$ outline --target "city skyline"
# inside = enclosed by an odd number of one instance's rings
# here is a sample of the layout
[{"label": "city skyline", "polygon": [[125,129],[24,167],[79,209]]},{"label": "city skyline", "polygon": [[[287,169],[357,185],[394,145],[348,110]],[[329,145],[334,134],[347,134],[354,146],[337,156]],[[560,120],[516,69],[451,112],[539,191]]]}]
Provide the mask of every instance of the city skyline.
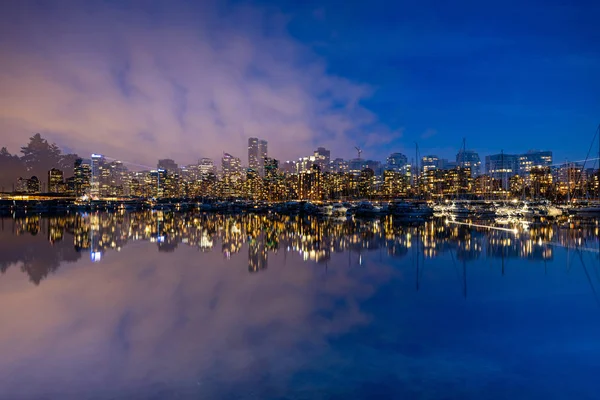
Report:
[{"label": "city skyline", "polygon": [[600,80],[595,72],[600,65],[593,5],[574,2],[560,6],[543,3],[518,4],[519,15],[505,12],[512,7],[493,3],[429,7],[415,4],[346,4],[342,13],[331,4],[297,4],[282,1],[277,7],[260,2],[237,3],[172,1],[124,6],[103,2],[71,3],[64,1],[49,2],[43,7],[30,1],[6,3],[0,18],[0,52],[5,63],[0,79],[0,129],[3,141],[12,153],[35,131],[62,145],[64,153],[99,153],[138,164],[153,165],[157,159],[168,158],[187,165],[205,157],[218,160],[223,151],[243,158],[248,136],[267,140],[270,154],[283,161],[308,156],[321,145],[343,159],[353,158],[355,145],[361,148],[366,159],[383,160],[393,152],[413,155],[414,141],[429,154],[452,160],[466,137],[467,147],[483,155],[499,153],[518,154],[531,149],[552,149],[556,160],[583,160],[598,123]]}]

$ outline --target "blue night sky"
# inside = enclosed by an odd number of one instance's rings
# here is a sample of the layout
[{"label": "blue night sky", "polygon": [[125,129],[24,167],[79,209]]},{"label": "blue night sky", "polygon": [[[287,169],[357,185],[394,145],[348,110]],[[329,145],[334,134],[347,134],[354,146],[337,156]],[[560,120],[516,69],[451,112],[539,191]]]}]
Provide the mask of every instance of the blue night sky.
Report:
[{"label": "blue night sky", "polygon": [[585,158],[600,119],[600,3],[589,1],[462,1],[279,2],[111,1],[4,2],[0,19],[0,54],[7,64],[0,73],[0,138],[14,152],[35,132],[40,132],[62,146],[84,154],[98,151],[120,159],[153,164],[158,157],[170,157],[183,164],[205,156],[216,158],[225,150],[245,160],[246,137],[257,136],[269,140],[269,154],[282,160],[308,155],[319,144],[330,148],[334,157],[353,158],[355,145],[362,146],[366,158],[381,159],[398,150],[414,157],[414,141],[419,143],[420,155],[433,154],[452,159],[466,137],[467,146],[484,155],[497,152],[516,153],[532,149],[553,150],[555,162]]}]

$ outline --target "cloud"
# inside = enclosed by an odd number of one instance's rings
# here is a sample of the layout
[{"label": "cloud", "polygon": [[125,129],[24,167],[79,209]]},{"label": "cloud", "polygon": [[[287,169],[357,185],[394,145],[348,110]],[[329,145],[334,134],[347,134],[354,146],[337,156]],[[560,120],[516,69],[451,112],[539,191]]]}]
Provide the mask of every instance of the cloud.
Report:
[{"label": "cloud", "polygon": [[111,8],[90,3],[87,7],[66,2],[42,12],[25,2],[6,11],[1,32],[0,55],[4,61],[0,77],[0,133],[3,143],[15,152],[34,132],[40,132],[52,140],[83,155],[96,152],[127,161],[154,165],[158,158],[171,157],[182,163],[190,163],[207,156],[218,159],[224,150],[246,159],[247,137],[256,136],[269,140],[269,152],[278,159],[309,155],[318,144],[331,148],[337,156],[350,156],[352,147],[344,144],[359,142],[363,132],[376,129],[383,138],[396,135],[380,124],[376,116],[360,104],[362,100],[372,95],[371,87],[328,73],[325,63],[286,32],[288,17],[280,13],[242,6],[225,11],[209,4],[194,8],[149,6],[142,9]]},{"label": "cloud", "polygon": [[[19,307],[5,307],[0,310],[2,321],[11,321],[11,329],[0,330],[0,380],[5,394],[11,398],[34,398],[42,392],[51,397],[66,397],[105,390],[116,391],[120,397],[129,389],[139,392],[153,390],[147,383],[161,382],[176,387],[182,385],[223,394],[225,382],[240,384],[267,375],[272,385],[284,391],[290,375],[312,363],[329,350],[328,340],[369,322],[369,316],[360,307],[361,302],[373,295],[377,287],[394,276],[394,269],[387,265],[379,265],[367,274],[369,279],[356,279],[355,271],[348,268],[345,254],[335,255],[329,265],[326,285],[319,281],[323,278],[296,254],[289,253],[284,263],[284,253],[269,254],[270,268],[257,274],[247,272],[247,247],[227,261],[218,250],[202,254],[202,262],[198,263],[197,249],[181,245],[174,253],[159,253],[152,243],[132,243],[119,252],[108,253],[100,265],[90,265],[88,258],[64,266],[38,286],[32,285],[18,268],[11,268],[0,278],[0,297],[5,304],[19,304]],[[114,397],[114,393],[105,392],[100,397]]]}]

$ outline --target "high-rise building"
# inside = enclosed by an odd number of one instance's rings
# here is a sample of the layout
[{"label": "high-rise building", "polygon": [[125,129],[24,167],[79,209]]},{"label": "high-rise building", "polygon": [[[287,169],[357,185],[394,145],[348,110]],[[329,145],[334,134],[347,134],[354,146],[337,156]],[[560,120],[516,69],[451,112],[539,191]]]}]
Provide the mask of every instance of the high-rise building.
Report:
[{"label": "high-rise building", "polygon": [[322,172],[327,172],[329,171],[330,163],[330,151],[323,147],[318,147],[316,151],[315,149],[314,156],[316,157],[316,161],[320,168]]},{"label": "high-rise building", "polygon": [[79,157],[74,164],[74,182],[75,188],[74,188],[76,196],[82,196],[89,193],[90,188],[91,172],[91,168],[90,164],[85,162]]},{"label": "high-rise building", "polygon": [[312,170],[313,166],[318,166],[320,172],[321,168],[317,160],[318,160],[316,156],[312,156],[304,157],[300,158],[296,164],[298,174],[299,173],[303,173],[308,172]]},{"label": "high-rise building", "polygon": [[28,194],[29,193],[38,193],[41,191],[41,187],[39,179],[35,176],[32,176],[32,177],[28,179],[26,185]]},{"label": "high-rise building", "polygon": [[337,173],[347,173],[349,168],[348,162],[341,158],[337,158],[330,162],[330,166],[329,170],[332,172]]},{"label": "high-rise building", "polygon": [[481,161],[478,153],[472,150],[460,150],[456,156],[456,166],[463,168],[470,168],[472,177],[476,177],[480,175]]},{"label": "high-rise building", "polygon": [[519,160],[519,156],[515,155],[500,153],[502,154],[497,154],[486,156],[485,161],[486,174],[493,178],[501,181],[503,190],[508,190],[508,180],[518,173]]},{"label": "high-rise building", "polygon": [[267,141],[256,138],[248,138],[248,164],[249,168],[254,170],[258,172],[262,176],[264,176],[264,159],[268,157]]},{"label": "high-rise building", "polygon": [[525,177],[529,176],[532,168],[539,167],[550,167],[552,164],[552,151],[545,151],[531,150],[526,153],[519,155],[518,174]]},{"label": "high-rise building", "polygon": [[405,154],[399,153],[393,153],[388,156],[385,169],[387,170],[399,172],[408,164],[408,160]]},{"label": "high-rise building", "polygon": [[242,170],[240,158],[235,157],[228,153],[224,153],[222,159],[222,171],[224,177],[233,178],[241,175]]},{"label": "high-rise building", "polygon": [[361,158],[353,158],[355,159],[351,159],[348,163],[348,172],[353,175],[358,176],[364,168],[366,168],[365,160]]},{"label": "high-rise building", "polygon": [[421,159],[423,173],[426,173],[431,170],[441,169],[440,160],[438,156],[436,155],[429,155],[422,157],[422,161]]},{"label": "high-rise building", "polygon": [[63,171],[53,168],[48,171],[48,193],[59,193],[63,184],[64,177],[63,175]]},{"label": "high-rise building", "polygon": [[265,167],[264,165],[265,171],[265,176],[268,177],[272,177],[276,175],[278,170],[279,165],[279,161],[276,159],[267,157],[265,160]]},{"label": "high-rise building", "polygon": [[175,163],[175,161],[171,159],[159,159],[157,165],[157,169],[162,169],[170,173],[171,173],[175,174],[179,172],[179,168],[177,163]]},{"label": "high-rise building", "polygon": [[213,160],[209,158],[201,158],[198,163],[198,168],[199,178],[201,179],[205,179],[210,176],[215,174],[215,168]]},{"label": "high-rise building", "polygon": [[91,154],[91,164],[90,187],[90,193],[92,197],[99,197],[100,195],[102,167],[104,165],[105,161],[103,156],[99,154]]}]

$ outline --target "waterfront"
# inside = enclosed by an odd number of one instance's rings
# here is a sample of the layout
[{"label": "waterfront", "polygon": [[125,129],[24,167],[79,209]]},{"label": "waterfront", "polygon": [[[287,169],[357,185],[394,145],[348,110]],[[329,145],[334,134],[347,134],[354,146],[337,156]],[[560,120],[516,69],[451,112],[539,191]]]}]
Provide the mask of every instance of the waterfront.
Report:
[{"label": "waterfront", "polygon": [[1,398],[17,399],[46,398],[293,398],[596,398],[595,378],[599,356],[600,310],[597,294],[600,284],[598,225],[539,224],[515,231],[456,224],[439,219],[407,224],[390,217],[363,220],[268,214],[232,215],[146,211],[131,213],[78,213],[46,217],[35,215],[0,219],[0,295],[5,305],[1,312],[0,373]]}]

